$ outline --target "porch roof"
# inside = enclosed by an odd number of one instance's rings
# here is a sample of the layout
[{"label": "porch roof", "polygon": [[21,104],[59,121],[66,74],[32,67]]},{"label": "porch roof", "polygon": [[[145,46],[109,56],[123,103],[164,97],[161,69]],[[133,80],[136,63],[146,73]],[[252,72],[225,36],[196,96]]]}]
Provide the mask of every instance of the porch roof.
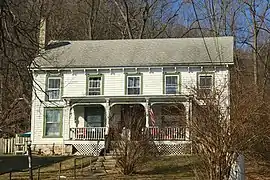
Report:
[{"label": "porch roof", "polygon": [[80,103],[104,103],[110,101],[108,102],[115,103],[119,103],[146,102],[148,99],[148,101],[153,103],[166,102],[172,102],[170,103],[176,102],[174,103],[180,102],[184,102],[188,101],[191,96],[189,95],[141,95],[139,96],[128,95],[124,96],[80,96],[66,97],[68,96],[62,97],[66,100],[69,101],[73,104]]}]

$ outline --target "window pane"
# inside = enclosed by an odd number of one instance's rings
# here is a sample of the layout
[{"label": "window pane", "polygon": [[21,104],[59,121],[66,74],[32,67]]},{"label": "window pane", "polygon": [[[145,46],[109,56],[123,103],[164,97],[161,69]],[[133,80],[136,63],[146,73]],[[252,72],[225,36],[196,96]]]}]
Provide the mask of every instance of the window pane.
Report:
[{"label": "window pane", "polygon": [[178,91],[178,76],[166,76],[166,94],[176,94]]},{"label": "window pane", "polygon": [[135,94],[133,95],[140,94],[140,88],[128,88],[128,94],[130,95]]},{"label": "window pane", "polygon": [[177,78],[178,80],[177,76],[171,76],[171,84],[173,84],[177,85],[178,83],[177,82]]},{"label": "window pane", "polygon": [[89,77],[89,87],[88,94],[91,95],[100,95],[101,93],[101,77]]},{"label": "window pane", "polygon": [[212,86],[212,77],[206,77],[205,80],[205,86],[210,87]]},{"label": "window pane", "polygon": [[134,82],[134,87],[140,87],[140,78],[138,77],[134,77],[134,80],[135,84]]},{"label": "window pane", "polygon": [[177,94],[177,88],[178,90],[177,86],[167,86],[166,89],[166,94]]},{"label": "window pane", "polygon": [[46,110],[46,120],[47,124],[49,122],[60,122],[60,111],[58,110]]},{"label": "window pane", "polygon": [[212,76],[199,76],[199,84],[200,88],[211,88],[212,86]]},{"label": "window pane", "polygon": [[53,109],[49,110],[46,110],[45,119],[46,123],[45,127],[46,125],[45,134],[47,136],[60,136],[60,123],[61,119],[60,121],[61,116],[60,113],[61,111],[57,109]]},{"label": "window pane", "polygon": [[128,77],[128,87],[134,87],[134,78],[132,77]]},{"label": "window pane", "polygon": [[60,99],[60,90],[49,90],[48,95],[50,100],[51,98],[51,100],[54,99]]},{"label": "window pane", "polygon": [[140,77],[128,77],[128,87],[140,87]]},{"label": "window pane", "polygon": [[169,84],[171,84],[171,77],[170,76],[166,76],[166,85]]},{"label": "window pane", "polygon": [[100,92],[100,88],[92,88],[90,89],[89,90],[89,95],[100,95],[101,93]]},{"label": "window pane", "polygon": [[60,136],[60,130],[59,123],[48,123],[46,124],[46,128],[45,135],[48,136]]},{"label": "window pane", "polygon": [[48,82],[49,80],[48,84],[48,88],[60,88],[60,79],[49,79]]}]

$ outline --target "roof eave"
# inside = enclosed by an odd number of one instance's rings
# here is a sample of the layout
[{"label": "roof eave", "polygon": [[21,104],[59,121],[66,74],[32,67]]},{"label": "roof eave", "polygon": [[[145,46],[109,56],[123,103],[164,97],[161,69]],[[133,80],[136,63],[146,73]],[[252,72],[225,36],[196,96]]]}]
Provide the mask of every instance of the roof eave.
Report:
[{"label": "roof eave", "polygon": [[94,66],[90,67],[84,66],[66,66],[60,67],[46,66],[34,67],[30,67],[30,70],[56,70],[61,69],[61,70],[80,69],[101,69],[120,68],[152,68],[171,67],[178,67],[182,66],[186,67],[202,66],[221,66],[234,65],[234,63],[232,62],[212,62],[209,62],[205,63],[186,63],[176,64],[153,64],[149,65],[125,66]]}]

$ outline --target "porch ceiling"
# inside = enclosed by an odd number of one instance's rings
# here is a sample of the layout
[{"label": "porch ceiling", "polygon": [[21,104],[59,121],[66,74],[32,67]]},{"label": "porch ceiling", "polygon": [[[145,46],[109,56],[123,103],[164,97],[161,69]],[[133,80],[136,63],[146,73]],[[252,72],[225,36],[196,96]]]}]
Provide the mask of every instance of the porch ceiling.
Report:
[{"label": "porch ceiling", "polygon": [[104,103],[109,101],[111,103],[120,103],[141,102],[145,102],[147,101],[156,103],[159,102],[186,102],[192,96],[184,95],[147,95],[133,96],[127,95],[129,96],[88,96],[68,97],[62,97],[66,100],[69,101],[73,104],[78,103],[90,103],[88,102],[95,103]]}]

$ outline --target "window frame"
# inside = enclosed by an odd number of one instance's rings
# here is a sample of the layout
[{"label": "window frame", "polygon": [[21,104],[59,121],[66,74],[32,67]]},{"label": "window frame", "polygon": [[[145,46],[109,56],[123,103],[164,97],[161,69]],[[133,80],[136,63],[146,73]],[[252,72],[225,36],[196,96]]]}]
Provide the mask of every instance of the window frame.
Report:
[{"label": "window frame", "polygon": [[[164,73],[163,76],[163,94],[168,95],[174,95],[181,94],[181,76],[180,72],[176,73]],[[166,77],[167,77],[170,76],[176,76],[177,78],[177,84],[178,82],[177,87],[177,92],[174,94],[167,94]]]},{"label": "window frame", "polygon": [[[143,93],[143,77],[141,73],[137,73],[135,74],[126,74],[125,79],[125,94],[128,95],[142,95]],[[139,79],[140,85],[139,89],[139,94],[128,94],[128,88],[129,90],[128,83],[128,78],[130,77],[139,77],[140,81]],[[135,86],[134,88],[136,88]]]},{"label": "window frame", "polygon": [[[210,95],[213,91],[213,89],[215,85],[215,78],[214,74],[215,76],[214,72],[201,72],[197,73],[197,88],[200,95],[200,91],[203,90],[208,90],[210,91]],[[200,78],[203,77],[207,77],[205,76],[210,76],[212,77],[211,82],[211,87],[209,88],[202,88],[200,85]]]},{"label": "window frame", "polygon": [[[62,100],[63,90],[63,75],[61,74],[47,74],[46,79],[46,86],[45,90],[46,88],[45,99],[47,101],[58,101]],[[57,99],[50,99],[49,95],[49,91],[56,90],[59,88],[55,89],[57,88],[49,88],[49,80],[51,79],[59,79],[60,81],[59,94],[59,98]]]},{"label": "window frame", "polygon": [[[51,108],[53,107],[47,108],[48,107],[44,108],[43,123],[43,138],[62,138],[63,136],[63,108]],[[47,121],[46,115],[48,110],[58,110],[60,114],[59,127],[59,136],[55,135],[46,135]]]},{"label": "window frame", "polygon": [[[86,87],[86,95],[89,96],[99,96],[104,94],[104,75],[102,74],[92,75],[94,74],[88,74],[86,77],[86,82],[87,80]],[[89,82],[89,78],[101,78],[100,87],[100,94],[98,95],[93,95],[95,94],[91,95],[89,94],[90,90],[89,92],[90,86],[89,88],[90,83]]]}]

